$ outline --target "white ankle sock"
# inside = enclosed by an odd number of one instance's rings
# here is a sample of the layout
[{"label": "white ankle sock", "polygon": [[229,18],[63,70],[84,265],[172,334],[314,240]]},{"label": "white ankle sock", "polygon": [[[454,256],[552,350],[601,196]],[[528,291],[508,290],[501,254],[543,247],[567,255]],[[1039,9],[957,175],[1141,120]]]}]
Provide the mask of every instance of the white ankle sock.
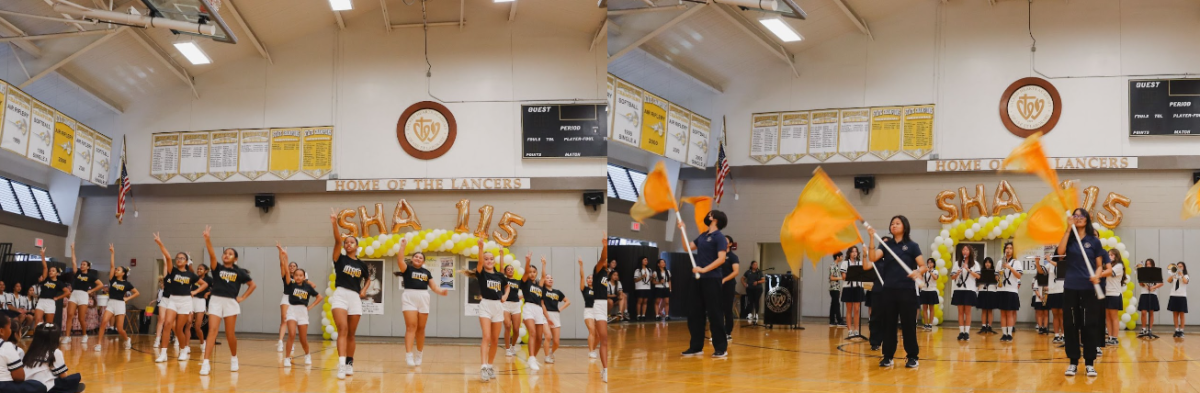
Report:
[{"label": "white ankle sock", "polygon": [[339,356],[338,361],[339,366],[342,366],[346,364],[346,357],[342,356]]}]

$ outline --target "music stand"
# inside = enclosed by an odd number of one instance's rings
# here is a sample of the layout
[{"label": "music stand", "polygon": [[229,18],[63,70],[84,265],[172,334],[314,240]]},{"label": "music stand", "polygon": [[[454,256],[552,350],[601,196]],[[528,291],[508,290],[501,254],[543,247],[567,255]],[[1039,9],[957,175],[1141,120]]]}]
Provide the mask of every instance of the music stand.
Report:
[{"label": "music stand", "polygon": [[1048,274],[1036,274],[1035,276],[1035,280],[1039,287],[1048,287],[1049,285],[1049,279]]},{"label": "music stand", "polygon": [[998,283],[997,281],[996,270],[992,269],[984,269],[980,271],[980,276],[977,280],[977,284],[986,285],[994,285]]},{"label": "music stand", "polygon": [[1150,284],[1163,283],[1162,268],[1156,267],[1141,267],[1136,269],[1137,278],[1140,283],[1146,283]]},{"label": "music stand", "polygon": [[[846,282],[873,283],[876,285],[880,285],[875,272],[866,270],[861,266],[848,266],[846,274]],[[858,338],[868,340],[868,338],[860,334],[856,334],[845,337],[848,340]],[[863,286],[864,295],[867,290]],[[861,310],[861,301],[860,303],[860,312]],[[861,322],[861,313],[859,319]]]}]

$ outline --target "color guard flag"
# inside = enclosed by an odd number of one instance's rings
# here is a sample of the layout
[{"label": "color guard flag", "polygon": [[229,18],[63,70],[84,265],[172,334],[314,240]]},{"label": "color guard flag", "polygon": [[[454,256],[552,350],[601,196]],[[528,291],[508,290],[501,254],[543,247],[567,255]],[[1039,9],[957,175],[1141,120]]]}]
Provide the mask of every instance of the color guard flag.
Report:
[{"label": "color guard flag", "polygon": [[697,227],[700,233],[704,233],[708,230],[706,225],[704,223],[704,219],[712,209],[713,198],[705,196],[683,197],[682,199],[683,202],[691,204],[694,206],[694,214]]},{"label": "color guard flag", "polygon": [[855,244],[861,243],[862,239],[855,224],[862,219],[860,215],[822,169],[818,167],[800,195],[795,209],[786,217],[781,228],[780,240],[789,264],[794,271],[799,271],[801,261],[806,257],[815,265],[822,256],[829,255]]},{"label": "color guard flag", "polygon": [[1182,219],[1185,220],[1200,215],[1200,182],[1198,182],[1191,187],[1185,196],[1182,212]]},{"label": "color guard flag", "polygon": [[1029,210],[1027,219],[1018,226],[1013,235],[1014,250],[1017,255],[1028,250],[1034,250],[1048,244],[1057,244],[1069,228],[1066,216],[1078,206],[1078,193],[1075,185],[1070,185],[1064,190],[1059,189],[1048,194]]},{"label": "color guard flag", "polygon": [[650,217],[662,212],[678,208],[670,187],[665,170],[664,164],[660,161],[646,178],[637,202],[631,207],[630,216],[639,223]]},{"label": "color guard flag", "polygon": [[1038,176],[1048,183],[1052,187],[1057,187],[1059,183],[1055,169],[1050,165],[1049,161],[1044,152],[1040,138],[1043,133],[1039,132],[1026,138],[1025,141],[1013,150],[1008,157],[1003,160],[1001,164],[1001,170],[1010,171],[1015,171],[1034,174]]}]

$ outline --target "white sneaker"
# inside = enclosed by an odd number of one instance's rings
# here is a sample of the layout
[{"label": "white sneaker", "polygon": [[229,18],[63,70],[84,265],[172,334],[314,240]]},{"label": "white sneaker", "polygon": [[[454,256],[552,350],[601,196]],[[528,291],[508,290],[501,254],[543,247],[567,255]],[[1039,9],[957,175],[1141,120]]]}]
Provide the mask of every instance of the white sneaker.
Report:
[{"label": "white sneaker", "polygon": [[342,380],[346,378],[345,368],[347,367],[344,365],[338,365],[337,379]]},{"label": "white sneaker", "polygon": [[510,347],[505,349],[505,355],[506,357],[510,357],[514,356],[513,347]]},{"label": "white sneaker", "polygon": [[588,353],[589,358],[596,359],[594,358],[598,358],[598,350],[593,350]]},{"label": "white sneaker", "polygon": [[94,351],[97,352],[101,352],[101,346],[100,344],[96,344],[94,348]]},{"label": "white sneaker", "polygon": [[283,352],[284,348],[284,344],[282,340],[281,340],[277,342],[277,347],[276,345],[277,352]]},{"label": "white sneaker", "polygon": [[553,355],[547,355],[545,358],[545,363],[549,364],[553,364],[554,363],[554,359]]},{"label": "white sneaker", "polygon": [[189,357],[190,349],[189,347],[184,347],[180,352],[178,358],[179,361],[187,361]]},{"label": "white sneaker", "polygon": [[201,353],[204,353],[206,349],[206,343],[202,342],[201,349]]},{"label": "white sneaker", "polygon": [[127,338],[125,342],[124,348],[127,349],[131,349],[131,338]]},{"label": "white sneaker", "polygon": [[603,383],[607,383],[607,378],[608,374],[607,373],[607,369],[603,369],[601,373],[601,379]]},{"label": "white sneaker", "polygon": [[353,365],[351,364],[347,364],[346,367],[346,375],[352,375],[354,374]]},{"label": "white sneaker", "polygon": [[210,374],[211,368],[211,367],[209,363],[203,363],[201,367],[199,374],[202,376],[206,376]]},{"label": "white sneaker", "polygon": [[86,345],[88,341],[88,336],[86,335],[85,334],[82,338],[81,343]]},{"label": "white sneaker", "polygon": [[235,372],[239,370],[239,366],[237,357],[232,357],[230,362],[231,364],[230,368],[231,372]]},{"label": "white sneaker", "polygon": [[155,361],[157,363],[162,363],[167,361],[167,354],[164,352],[160,352],[159,358],[158,356]]},{"label": "white sneaker", "polygon": [[418,367],[422,364],[423,356],[423,352],[421,351],[417,351],[415,357],[414,356],[415,363]]},{"label": "white sneaker", "polygon": [[530,370],[536,371],[540,369],[539,365],[537,364],[536,357],[532,357],[534,358],[529,358],[527,361],[527,365]]},{"label": "white sneaker", "polygon": [[160,348],[161,337],[160,336],[156,336],[153,343],[153,348],[156,349]]},{"label": "white sneaker", "polygon": [[67,336],[68,337],[63,337],[61,341],[62,344],[69,344],[71,341],[71,337]]},{"label": "white sneaker", "polygon": [[306,354],[304,360],[305,358],[305,364],[307,365],[311,365],[312,363],[312,359],[310,354]]},{"label": "white sneaker", "polygon": [[409,367],[413,367],[415,366],[414,355],[412,352],[406,354],[406,363]]},{"label": "white sneaker", "polygon": [[485,382],[489,381],[490,377],[489,369],[486,365],[482,365],[484,366],[481,366],[481,371],[480,375],[483,382]]},{"label": "white sneaker", "polygon": [[284,357],[283,366],[286,367],[291,367],[292,365],[291,358]]}]

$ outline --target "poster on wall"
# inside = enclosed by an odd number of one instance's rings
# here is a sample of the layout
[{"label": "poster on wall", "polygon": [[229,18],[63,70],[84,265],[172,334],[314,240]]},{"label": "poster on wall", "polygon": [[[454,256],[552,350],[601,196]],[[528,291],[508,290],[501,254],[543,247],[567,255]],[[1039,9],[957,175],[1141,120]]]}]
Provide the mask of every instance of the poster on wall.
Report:
[{"label": "poster on wall", "polygon": [[[45,165],[50,165],[51,159],[54,134],[55,113],[53,109],[37,100],[31,100],[32,111],[28,141],[28,151],[26,156],[34,161],[39,162]],[[16,98],[15,94],[11,97]]]},{"label": "poster on wall", "polygon": [[214,131],[210,133],[210,143],[208,153],[208,173],[213,176],[223,181],[227,179],[238,172],[238,150],[239,132],[235,130],[229,130],[227,131]]},{"label": "poster on wall", "polygon": [[[464,275],[466,282],[467,296],[464,297],[464,315],[469,316],[478,316],[479,304],[481,301],[481,293],[479,289],[477,277]],[[466,264],[466,269],[473,271],[477,270],[478,260],[468,260]]]},{"label": "poster on wall", "polygon": [[752,122],[750,150],[750,156],[761,164],[765,164],[775,157],[779,155],[779,147],[778,143],[779,139],[780,115],[779,113],[752,114]]},{"label": "poster on wall", "polygon": [[281,179],[286,179],[298,172],[300,170],[301,148],[301,130],[297,128],[286,128],[282,129],[270,129],[270,145],[269,172],[277,176]]},{"label": "poster on wall", "polygon": [[794,163],[807,155],[808,143],[808,130],[810,119],[810,112],[786,112],[781,114],[781,123],[779,143],[779,155],[789,162]]},{"label": "poster on wall", "polygon": [[68,174],[74,173],[72,165],[74,156],[75,131],[77,126],[75,120],[60,113],[55,112],[54,134],[51,149],[51,167]]},{"label": "poster on wall", "polygon": [[331,172],[332,168],[332,139],[333,127],[312,127],[314,128],[303,128],[303,140],[302,145],[303,149],[302,166],[301,171],[315,179],[319,178]]},{"label": "poster on wall", "polygon": [[88,127],[82,124],[77,124],[77,129],[75,134],[74,143],[75,148],[73,154],[72,174],[81,179],[91,181],[92,162],[94,151],[94,132]]},{"label": "poster on wall", "polygon": [[688,158],[686,163],[691,166],[702,169],[705,168],[708,155],[708,146],[710,134],[710,129],[711,121],[698,115],[693,114],[690,123],[690,135],[688,143]]},{"label": "poster on wall", "polygon": [[362,299],[362,307],[363,315],[383,315],[385,306],[385,288],[382,275],[384,271],[383,260],[373,260],[363,259],[362,262],[367,266],[367,273],[364,277],[362,285],[366,288],[366,297]]},{"label": "poster on wall", "polygon": [[[607,105],[605,115],[608,120],[608,124],[612,125],[612,116],[614,105],[614,99],[615,95],[614,88],[614,78],[610,73],[607,77]],[[606,133],[607,137],[611,139],[612,135],[612,127],[609,127]]]},{"label": "poster on wall", "polygon": [[904,107],[902,147],[905,153],[915,159],[919,159],[932,152],[933,142],[934,105],[922,105],[918,106],[908,106]]},{"label": "poster on wall", "polygon": [[666,100],[648,92],[644,92],[643,105],[642,127],[641,132],[642,139],[640,145],[642,149],[661,156],[665,155],[666,141],[665,143],[666,131],[666,113],[669,105]]},{"label": "poster on wall", "polygon": [[93,152],[91,175],[90,182],[101,187],[106,187],[109,183],[109,175],[111,166],[112,146],[112,139],[98,133],[94,133],[95,138]]},{"label": "poster on wall", "polygon": [[441,289],[450,290],[455,290],[455,277],[456,279],[455,263],[456,257],[452,256],[440,256],[433,259],[434,265],[439,278],[438,282],[436,283]]},{"label": "poster on wall", "polygon": [[616,80],[614,114],[612,125],[612,139],[636,147],[640,147],[641,137],[642,103],[642,91],[633,85],[618,79]]},{"label": "poster on wall", "polygon": [[180,148],[179,169],[179,175],[193,182],[202,177],[208,173],[210,134],[209,132],[189,132],[187,133],[182,133],[182,144]]},{"label": "poster on wall", "polygon": [[870,153],[883,160],[887,160],[900,151],[902,107],[878,107],[870,109]]},{"label": "poster on wall", "polygon": [[238,172],[244,176],[251,180],[256,180],[268,171],[268,166],[270,154],[270,130],[240,130],[240,136],[238,158]]},{"label": "poster on wall", "polygon": [[[0,129],[0,135],[3,139],[0,143],[0,148],[14,152],[22,155],[26,155],[30,139],[35,138],[31,131],[32,113],[32,107],[31,98],[20,90],[9,87],[6,92],[4,102],[3,125]],[[46,155],[44,163],[48,163],[48,155]]]},{"label": "poster on wall", "polygon": [[868,153],[869,147],[869,140],[870,110],[866,108],[840,110],[838,145],[839,154],[854,162]]},{"label": "poster on wall", "polygon": [[665,156],[669,158],[682,163],[687,161],[687,154],[690,120],[691,116],[690,112],[683,108],[674,104],[670,104],[668,114],[666,134],[666,143]]},{"label": "poster on wall", "polygon": [[813,157],[822,162],[837,154],[838,146],[838,130],[839,110],[812,111],[809,130],[809,139],[808,154]]},{"label": "poster on wall", "polygon": [[163,133],[152,135],[152,146],[150,172],[151,176],[163,182],[167,181],[179,174],[180,147],[181,135],[178,133]]}]

